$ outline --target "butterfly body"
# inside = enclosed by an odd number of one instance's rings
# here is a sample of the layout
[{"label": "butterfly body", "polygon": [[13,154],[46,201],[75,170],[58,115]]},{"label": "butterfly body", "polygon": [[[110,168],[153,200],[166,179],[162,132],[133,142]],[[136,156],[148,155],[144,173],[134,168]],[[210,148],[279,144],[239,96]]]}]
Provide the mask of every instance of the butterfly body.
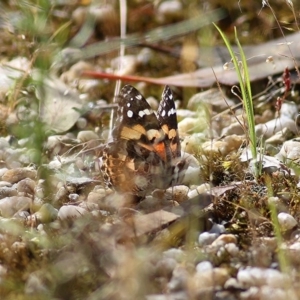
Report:
[{"label": "butterfly body", "polygon": [[120,193],[127,193],[142,197],[156,189],[165,189],[171,186],[178,184],[182,179],[185,167],[185,163],[181,156],[180,142],[178,134],[176,110],[172,92],[168,86],[165,87],[160,105],[156,114],[151,108],[144,97],[132,86],[126,85],[122,89],[118,99],[118,106],[116,123],[112,132],[112,141],[107,144],[103,151],[102,162],[102,169],[106,183]]}]

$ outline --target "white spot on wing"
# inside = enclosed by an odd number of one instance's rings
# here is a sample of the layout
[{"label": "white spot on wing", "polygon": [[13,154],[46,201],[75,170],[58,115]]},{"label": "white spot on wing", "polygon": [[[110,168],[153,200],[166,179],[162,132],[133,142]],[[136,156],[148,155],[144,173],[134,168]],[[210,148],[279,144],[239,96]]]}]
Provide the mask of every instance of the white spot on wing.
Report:
[{"label": "white spot on wing", "polygon": [[161,115],[163,118],[166,114],[166,111],[164,109],[161,113]]},{"label": "white spot on wing", "polygon": [[127,113],[128,118],[132,118],[133,116],[133,112],[130,110],[128,110]]},{"label": "white spot on wing", "polygon": [[142,118],[144,115],[150,115],[151,113],[152,112],[148,109],[143,110],[139,111],[138,115]]},{"label": "white spot on wing", "polygon": [[176,113],[176,111],[173,107],[169,112],[168,110],[168,116],[170,116]]},{"label": "white spot on wing", "polygon": [[127,107],[130,107],[132,105],[129,103],[127,103]]},{"label": "white spot on wing", "polygon": [[141,100],[142,99],[142,95],[138,95],[137,94],[136,99]]}]

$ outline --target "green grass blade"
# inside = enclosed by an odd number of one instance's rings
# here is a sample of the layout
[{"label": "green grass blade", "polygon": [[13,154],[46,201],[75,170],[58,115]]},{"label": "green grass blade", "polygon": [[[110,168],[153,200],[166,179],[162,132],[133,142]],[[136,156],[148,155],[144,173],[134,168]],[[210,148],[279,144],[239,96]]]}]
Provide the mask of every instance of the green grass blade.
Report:
[{"label": "green grass blade", "polygon": [[[248,122],[248,134],[250,141],[250,147],[253,159],[256,160],[257,156],[256,141],[255,125],[254,116],[254,111],[253,107],[251,87],[249,73],[246,58],[244,52],[238,39],[236,29],[235,30],[235,37],[239,50],[239,54],[242,60],[240,65],[230,43],[227,38],[218,26],[214,24],[221,36],[228,50],[237,73],[240,87],[240,90],[242,94],[243,105],[245,110]],[[256,170],[256,177],[260,173],[257,165]]]},{"label": "green grass blade", "polygon": [[250,138],[250,142],[252,143],[251,148],[252,154],[254,158],[255,158],[257,154],[256,147],[256,139],[255,128],[254,113],[252,97],[251,87],[249,75],[248,66],[245,55],[238,38],[236,28],[235,29],[235,36],[236,42],[239,48],[239,51],[242,62],[244,73],[243,79],[243,83],[245,90],[245,95],[243,95],[244,104],[248,121],[249,134]]}]

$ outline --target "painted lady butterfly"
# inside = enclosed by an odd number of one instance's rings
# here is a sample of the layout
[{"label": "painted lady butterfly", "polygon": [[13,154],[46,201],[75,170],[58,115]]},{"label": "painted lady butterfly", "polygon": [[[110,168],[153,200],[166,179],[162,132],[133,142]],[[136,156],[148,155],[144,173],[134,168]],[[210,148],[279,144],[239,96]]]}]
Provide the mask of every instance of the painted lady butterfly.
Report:
[{"label": "painted lady butterfly", "polygon": [[108,186],[114,188],[117,192],[124,193],[128,193],[139,197],[143,197],[155,189],[165,189],[169,187],[180,183],[183,177],[186,166],[185,160],[181,157],[181,149],[177,126],[177,118],[175,105],[173,95],[171,89],[166,85],[162,95],[162,100],[156,114],[151,108],[144,97],[135,88],[130,85],[126,85],[122,89],[118,98],[118,106],[116,123],[112,133],[112,141],[108,143],[103,150],[102,163],[101,168],[103,172],[104,179]]}]

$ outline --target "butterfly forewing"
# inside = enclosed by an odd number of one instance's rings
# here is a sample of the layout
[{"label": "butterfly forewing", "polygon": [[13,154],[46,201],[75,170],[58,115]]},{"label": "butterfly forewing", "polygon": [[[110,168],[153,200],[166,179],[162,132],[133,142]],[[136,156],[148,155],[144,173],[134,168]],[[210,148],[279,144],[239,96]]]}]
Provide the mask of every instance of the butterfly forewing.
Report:
[{"label": "butterfly forewing", "polygon": [[170,86],[166,86],[162,94],[162,100],[158,108],[157,117],[161,127],[167,136],[165,140],[167,142],[170,149],[172,158],[180,157],[181,154],[180,143],[178,132],[178,127],[176,110],[173,93],[169,87]]},{"label": "butterfly forewing", "polygon": [[122,89],[118,98],[118,106],[116,123],[113,132],[113,138],[116,140],[120,139],[133,140],[131,139],[148,141],[146,140],[147,134],[151,134],[151,130],[156,132],[160,130],[160,125],[155,114],[146,100],[135,88],[129,85],[125,85]]}]

